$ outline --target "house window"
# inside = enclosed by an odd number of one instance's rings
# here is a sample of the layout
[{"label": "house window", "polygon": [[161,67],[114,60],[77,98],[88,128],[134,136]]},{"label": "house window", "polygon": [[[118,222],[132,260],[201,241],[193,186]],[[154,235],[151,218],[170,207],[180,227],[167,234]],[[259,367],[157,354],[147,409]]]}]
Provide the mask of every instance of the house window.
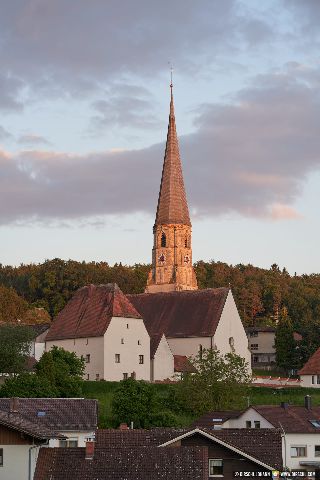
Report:
[{"label": "house window", "polygon": [[87,380],[90,380],[90,376],[88,372],[87,376]]},{"label": "house window", "polygon": [[3,448],[1,448],[0,451],[0,466],[3,466]]},{"label": "house window", "polygon": [[258,350],[258,344],[251,344],[251,350]]},{"label": "house window", "polygon": [[126,328],[129,329],[129,324],[128,325],[127,323]]},{"label": "house window", "polygon": [[164,232],[163,232],[161,236],[161,247],[166,247],[166,236]]},{"label": "house window", "polygon": [[69,439],[61,440],[59,442],[59,446],[63,448],[73,448],[78,447],[78,439],[76,438],[67,438]]},{"label": "house window", "polygon": [[254,421],[254,428],[260,428],[260,421]]},{"label": "house window", "polygon": [[312,375],[312,384],[315,384],[315,377],[316,376]]},{"label": "house window", "polygon": [[246,422],[246,428],[251,428],[251,422],[252,421],[248,420]]},{"label": "house window", "polygon": [[141,345],[141,343],[139,339],[138,341],[138,345]]},{"label": "house window", "polygon": [[87,346],[89,342],[88,341],[88,337],[86,340],[86,344]]},{"label": "house window", "polygon": [[128,373],[123,373],[123,380],[129,379],[128,378]]},{"label": "house window", "polygon": [[120,354],[115,354],[115,363],[120,363]]},{"label": "house window", "polygon": [[99,381],[100,377],[99,373],[96,373],[96,381]]},{"label": "house window", "polygon": [[317,375],[317,384],[320,384],[320,375]]},{"label": "house window", "polygon": [[200,359],[202,359],[203,351],[203,347],[201,343],[199,346],[199,355]]},{"label": "house window", "polygon": [[315,445],[315,455],[313,456],[317,457],[320,457],[320,445]]},{"label": "house window", "polygon": [[90,363],[90,354],[87,354],[86,357],[85,361],[87,362],[85,363]]},{"label": "house window", "polygon": [[139,364],[144,364],[144,355],[139,355]]},{"label": "house window", "polygon": [[121,338],[121,344],[124,344],[124,338]]},{"label": "house window", "polygon": [[222,476],[223,476],[223,460],[221,459],[209,459],[209,477]]},{"label": "house window", "polygon": [[259,357],[257,356],[253,356],[253,363],[258,363],[259,361]]},{"label": "house window", "polygon": [[291,446],[290,451],[291,457],[306,457],[307,455],[307,447],[305,446]]}]

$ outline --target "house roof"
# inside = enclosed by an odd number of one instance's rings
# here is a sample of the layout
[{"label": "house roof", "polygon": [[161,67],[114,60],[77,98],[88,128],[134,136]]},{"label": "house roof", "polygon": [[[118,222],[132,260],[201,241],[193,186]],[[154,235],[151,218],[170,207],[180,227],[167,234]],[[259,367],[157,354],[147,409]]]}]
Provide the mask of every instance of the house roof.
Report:
[{"label": "house roof", "polygon": [[158,334],[152,335],[150,337],[150,355],[151,359],[153,359],[155,355],[163,335],[162,333]]},{"label": "house roof", "polygon": [[[56,431],[81,430],[95,430],[97,426],[97,400],[76,398],[78,399],[50,398],[19,398],[17,404],[17,413],[26,418],[32,423],[45,428]],[[0,398],[0,411],[8,413],[10,409],[10,398]]]},{"label": "house roof", "polygon": [[246,330],[246,333],[260,332],[264,332],[275,333],[276,331],[277,330],[273,327],[269,326],[259,326],[255,327],[248,327],[244,330]]},{"label": "house roof", "polygon": [[50,329],[46,337],[46,341],[74,338],[102,336],[106,331],[113,317],[137,318],[141,318],[141,316],[116,284],[109,284],[96,286],[92,285],[86,286],[78,290],[64,308],[53,321]]},{"label": "house roof", "polygon": [[126,295],[129,300],[143,317],[146,327],[150,335],[163,333],[168,337],[212,336],[215,332],[221,316],[227,297],[229,290],[228,288],[217,288],[192,291],[185,291],[162,293]]},{"label": "house roof", "polygon": [[319,426],[320,428],[320,407],[314,407],[309,410],[303,406],[295,406],[287,405],[285,407],[274,405],[263,406],[263,405],[249,407],[255,410],[276,428],[282,428],[287,433],[313,433],[320,434],[320,429],[314,426],[310,421],[319,421]]},{"label": "house roof", "polygon": [[[281,446],[281,435],[278,429],[226,429],[220,430],[204,429],[196,430],[201,433],[208,434],[212,439],[216,438],[250,456],[254,459],[276,468],[282,467]],[[124,431],[116,430],[98,430],[96,437],[96,445],[105,448],[134,448],[140,445],[148,447],[163,445],[176,439],[194,433],[196,429],[190,428],[157,428],[149,430],[128,430]]]},{"label": "house roof", "polygon": [[168,448],[149,447],[147,451],[144,447],[132,448],[99,448],[95,447],[93,460],[85,460],[85,448],[41,448],[38,457],[35,473],[34,480],[63,480],[70,478],[77,480],[107,480],[112,479],[117,480],[148,480],[152,479],[199,480],[207,480],[208,476],[207,469],[208,456],[206,447]]},{"label": "house roof", "polygon": [[162,174],[161,182],[156,215],[155,225],[172,224],[176,224],[191,225],[190,220],[185,190],[177,135],[175,121],[173,97],[171,84],[171,95],[169,121],[166,146]]},{"label": "house roof", "polygon": [[196,373],[197,371],[195,367],[192,364],[187,357],[188,356],[178,355],[174,355],[174,370],[175,372],[184,373]]},{"label": "house roof", "polygon": [[229,410],[227,411],[212,411],[207,413],[203,415],[198,419],[194,421],[192,425],[195,427],[210,429],[213,429],[214,425],[220,425],[226,421],[231,418],[237,418],[244,410]]},{"label": "house roof", "polygon": [[36,339],[39,335],[40,335],[45,332],[50,328],[51,324],[52,323],[40,323],[38,324],[28,324],[33,331]]},{"label": "house roof", "polygon": [[314,375],[320,374],[320,346],[316,351],[308,360],[305,364],[298,372],[299,375],[311,375],[316,374]]},{"label": "house roof", "polygon": [[66,438],[62,435],[58,434],[53,430],[48,428],[44,425],[39,424],[39,422],[30,421],[29,419],[18,413],[12,413],[0,411],[0,425],[2,425],[9,428],[28,435],[34,438],[42,440],[53,438]]}]

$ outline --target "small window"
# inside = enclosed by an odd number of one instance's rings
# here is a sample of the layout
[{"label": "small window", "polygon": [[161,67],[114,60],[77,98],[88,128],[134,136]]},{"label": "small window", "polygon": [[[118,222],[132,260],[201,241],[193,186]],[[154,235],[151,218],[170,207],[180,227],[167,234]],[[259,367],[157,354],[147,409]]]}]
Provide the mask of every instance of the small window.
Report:
[{"label": "small window", "polygon": [[164,232],[162,232],[161,239],[161,247],[166,247],[166,236]]},{"label": "small window", "polygon": [[90,354],[87,354],[86,357],[85,361],[87,362],[85,363],[90,363]]},{"label": "small window", "polygon": [[115,354],[115,363],[120,363],[120,354]]},{"label": "small window", "polygon": [[305,446],[291,446],[290,451],[291,457],[306,457],[307,455],[307,447]]},{"label": "small window", "polygon": [[124,338],[121,338],[121,344],[124,344]]},{"label": "small window", "polygon": [[144,355],[139,355],[139,364],[144,364]]},{"label": "small window", "polygon": [[184,245],[186,249],[188,246],[188,237],[185,237]]},{"label": "small window", "polygon": [[316,376],[312,375],[312,384],[315,384],[315,377]]},{"label": "small window", "polygon": [[317,375],[317,384],[320,384],[320,375]]},{"label": "small window", "polygon": [[251,350],[258,350],[258,344],[251,344]]},{"label": "small window", "polygon": [[260,427],[260,421],[254,421],[254,428],[255,428],[259,429]]},{"label": "small window", "polygon": [[129,379],[128,378],[128,373],[123,373],[123,380]]},{"label": "small window", "polygon": [[88,372],[87,376],[87,380],[90,380],[90,376]]},{"label": "small window", "polygon": [[221,459],[209,459],[209,477],[220,476],[224,475],[223,474],[223,460]]},{"label": "small window", "polygon": [[126,328],[129,329],[129,324],[128,325],[127,323]]},{"label": "small window", "polygon": [[89,342],[88,341],[88,337],[86,340],[86,344],[87,346]]},{"label": "small window", "polygon": [[248,420],[246,422],[246,428],[251,428],[251,422],[252,421]]},{"label": "small window", "polygon": [[78,447],[78,439],[76,438],[67,438],[69,439],[61,440],[59,442],[59,446],[63,448],[73,448]]},{"label": "small window", "polygon": [[315,445],[315,455],[313,456],[317,457],[320,457],[320,445]]},{"label": "small window", "polygon": [[200,359],[202,359],[203,351],[203,347],[201,343],[199,346],[199,355]]},{"label": "small window", "polygon": [[138,341],[138,345],[141,345],[141,343],[139,339]]},{"label": "small window", "polygon": [[0,448],[0,466],[3,466],[3,448]]},{"label": "small window", "polygon": [[100,377],[100,374],[98,373],[96,373],[96,381],[99,381]]},{"label": "small window", "polygon": [[253,356],[253,363],[258,363],[259,361],[259,357],[257,356]]}]

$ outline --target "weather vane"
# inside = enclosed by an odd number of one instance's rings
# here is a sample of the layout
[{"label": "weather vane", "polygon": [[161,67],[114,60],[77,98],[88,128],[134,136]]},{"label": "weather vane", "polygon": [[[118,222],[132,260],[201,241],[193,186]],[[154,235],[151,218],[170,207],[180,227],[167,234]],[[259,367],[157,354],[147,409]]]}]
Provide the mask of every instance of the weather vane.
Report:
[{"label": "weather vane", "polygon": [[171,62],[168,62],[168,63],[170,66],[170,71],[171,81],[170,86],[172,90],[173,84],[173,67]]}]

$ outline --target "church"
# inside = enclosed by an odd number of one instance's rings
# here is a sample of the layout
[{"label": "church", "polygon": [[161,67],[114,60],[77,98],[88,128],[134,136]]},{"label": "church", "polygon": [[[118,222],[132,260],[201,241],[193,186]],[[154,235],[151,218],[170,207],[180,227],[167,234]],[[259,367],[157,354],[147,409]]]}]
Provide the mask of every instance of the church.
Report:
[{"label": "church", "polygon": [[144,294],[126,295],[114,284],[96,286],[92,285],[79,289],[53,322],[46,339],[47,351],[55,344],[86,358],[86,380],[121,380],[133,374],[135,378],[154,381],[172,378],[174,374],[193,370],[188,358],[195,356],[204,349],[215,348],[222,354],[233,352],[244,358],[250,367],[251,354],[248,348],[248,341],[230,287],[198,290],[196,275],[192,265],[192,229],[184,184],[174,112],[173,87],[171,82],[170,88],[171,92],[168,129],[161,181],[153,233],[152,264]]}]

